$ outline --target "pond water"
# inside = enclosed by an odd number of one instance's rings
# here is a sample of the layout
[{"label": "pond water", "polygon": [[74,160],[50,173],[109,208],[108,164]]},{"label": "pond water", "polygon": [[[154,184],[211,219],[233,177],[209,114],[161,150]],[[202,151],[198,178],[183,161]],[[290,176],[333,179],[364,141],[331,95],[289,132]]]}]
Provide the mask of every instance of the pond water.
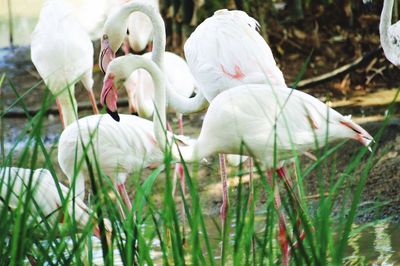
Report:
[{"label": "pond water", "polygon": [[[400,265],[400,225],[386,222],[380,222],[365,228],[350,237],[345,260],[343,265],[372,265],[391,266]],[[103,265],[102,251],[100,241],[96,238],[92,238],[92,245],[93,265]],[[219,236],[211,218],[206,218],[207,227],[210,228],[209,235],[212,247],[219,248]],[[150,255],[156,265],[162,265],[162,255],[159,243],[156,238],[153,242],[152,251]],[[123,265],[118,250],[114,250],[114,265]],[[355,232],[361,226],[355,226],[354,228]],[[215,256],[215,260],[219,261],[219,256]],[[215,230],[212,230],[214,225]]]}]

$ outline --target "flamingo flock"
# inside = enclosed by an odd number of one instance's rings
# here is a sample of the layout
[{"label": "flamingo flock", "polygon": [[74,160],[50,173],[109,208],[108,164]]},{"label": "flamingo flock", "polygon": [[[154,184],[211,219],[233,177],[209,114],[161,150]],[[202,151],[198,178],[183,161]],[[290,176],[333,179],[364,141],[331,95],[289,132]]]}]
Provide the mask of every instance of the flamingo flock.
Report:
[{"label": "flamingo flock", "polygon": [[[155,164],[162,164],[165,153],[170,152],[176,161],[197,162],[211,155],[220,154],[224,192],[221,215],[224,222],[226,217],[227,197],[224,154],[242,154],[253,157],[265,170],[284,165],[284,161],[316,148],[316,142],[320,145],[342,139],[354,139],[368,148],[373,140],[372,136],[348,116],[342,115],[311,95],[287,87],[283,74],[276,63],[270,48],[258,31],[258,22],[243,11],[220,10],[200,24],[184,44],[185,59],[165,50],[166,42],[164,22],[160,14],[157,1],[135,1],[126,3],[117,1],[101,1],[102,5],[110,12],[106,19],[102,17],[94,19],[91,25],[75,18],[80,15],[67,0],[47,0],[43,6],[39,21],[32,36],[31,58],[45,84],[55,96],[63,127],[58,146],[58,161],[74,192],[75,215],[71,213],[71,202],[67,203],[66,211],[81,227],[87,224],[92,212],[83,202],[88,169],[85,165],[77,171],[75,166],[86,154],[91,163],[98,163],[100,171],[96,176],[103,174],[111,178],[127,208],[131,209],[131,203],[124,183],[132,174]],[[9,190],[14,191],[8,205],[12,207],[29,182],[36,191],[33,197],[45,218],[63,205],[61,198],[68,195],[68,188],[61,184],[57,184],[47,169],[0,168],[1,177],[6,180],[16,180],[10,184],[6,182],[1,188],[1,196]],[[399,39],[398,23],[391,26],[392,0],[385,0],[380,23],[381,44],[388,59],[398,67]],[[99,66],[105,74],[99,102],[104,106],[109,114],[99,114],[93,91],[93,46],[90,39],[101,38]],[[198,138],[183,137],[182,115],[201,111],[207,108]],[[82,82],[89,95],[95,114],[78,119],[77,104],[74,95],[74,86],[77,81]],[[141,115],[119,114],[117,104],[119,89],[124,86],[128,92],[130,111]],[[166,116],[167,110],[173,110],[179,117],[179,135],[169,132]],[[289,252],[285,240],[279,239],[285,265],[289,264]],[[151,40],[153,50],[141,56],[129,54],[128,44],[135,52],[144,50]],[[280,230],[285,227],[284,213],[280,213]],[[127,55],[116,57],[116,51],[122,47]],[[280,198],[276,196],[275,203],[278,210]],[[94,234],[98,236],[98,227],[94,223]],[[106,228],[111,234],[111,227],[106,220]],[[58,194],[57,185],[61,188],[62,196]],[[278,173],[284,174],[283,168],[278,168]],[[183,189],[184,177],[180,176]],[[51,218],[53,224],[57,219]]]}]

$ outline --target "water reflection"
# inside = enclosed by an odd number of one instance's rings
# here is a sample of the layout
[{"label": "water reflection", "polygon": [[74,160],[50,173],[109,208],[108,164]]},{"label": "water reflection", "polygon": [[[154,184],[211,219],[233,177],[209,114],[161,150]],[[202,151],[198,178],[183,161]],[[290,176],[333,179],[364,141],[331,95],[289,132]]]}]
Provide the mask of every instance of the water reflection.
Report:
[{"label": "water reflection", "polygon": [[[400,233],[400,226],[386,222],[381,222],[361,230],[350,237],[348,244],[348,255],[345,259],[344,265],[362,265],[389,266],[400,265],[400,260],[399,256],[400,252],[400,246],[394,245],[400,243],[392,240],[397,238]],[[95,265],[102,265],[102,257],[101,244],[99,240],[93,238],[93,256]],[[152,243],[152,250],[150,256],[157,265],[157,262],[162,263],[162,255],[158,239],[154,239]],[[214,234],[218,234],[218,230],[213,230],[209,227],[211,229],[209,233],[211,244],[214,250],[219,247],[220,241],[219,235],[212,235]],[[114,250],[114,265],[123,265],[118,250]],[[216,250],[215,257],[214,257],[217,262],[220,258],[218,252]],[[361,227],[355,224],[354,228],[356,231]],[[208,223],[211,218],[207,218],[206,223],[210,226],[211,223]]]},{"label": "water reflection", "polygon": [[[104,265],[103,256],[101,245],[101,241],[98,239],[93,237],[92,240],[93,249],[92,253],[93,257],[93,262],[92,260],[93,265]],[[114,259],[112,264],[116,266],[123,265],[123,262],[121,258],[119,250],[116,247],[113,251],[113,257]]]},{"label": "water reflection", "polygon": [[352,228],[356,231],[360,231],[351,235],[348,244],[348,255],[345,260],[345,265],[363,265],[386,266],[400,265],[400,243],[397,238],[400,232],[400,228],[398,225],[383,221],[362,229],[357,225]]},{"label": "water reflection", "polygon": [[375,250],[379,253],[379,256],[376,261],[373,265],[391,266],[395,264],[391,262],[390,261],[391,257],[394,252],[393,248],[392,247],[390,234],[389,236],[388,231],[389,224],[387,223],[380,223],[375,226],[375,237],[374,246]]},{"label": "water reflection", "polygon": [[[361,235],[362,234],[354,234],[352,235],[351,235],[348,241],[348,246],[353,250],[352,254],[347,257],[346,258],[346,264],[344,265],[365,265],[367,260],[365,256],[362,255],[362,251],[358,242],[360,241]],[[353,228],[354,230],[354,225]]]}]

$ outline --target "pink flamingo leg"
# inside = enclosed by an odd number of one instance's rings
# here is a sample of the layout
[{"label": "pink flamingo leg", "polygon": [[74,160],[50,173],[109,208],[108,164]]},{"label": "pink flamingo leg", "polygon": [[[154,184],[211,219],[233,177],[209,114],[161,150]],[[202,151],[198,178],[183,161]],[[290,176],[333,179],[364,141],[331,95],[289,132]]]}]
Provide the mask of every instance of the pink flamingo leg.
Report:
[{"label": "pink flamingo leg", "polygon": [[91,105],[92,105],[92,109],[94,113],[95,114],[99,114],[99,110],[98,109],[96,100],[94,94],[92,90],[88,90],[88,93]]},{"label": "pink flamingo leg", "polygon": [[249,173],[250,192],[248,201],[250,205],[252,203],[254,195],[253,178],[254,178],[253,169],[253,161],[252,157],[249,157],[248,161]]},{"label": "pink flamingo leg", "polygon": [[[278,221],[279,226],[278,241],[281,249],[282,255],[282,265],[286,266],[289,265],[289,247],[288,242],[286,238],[286,218],[284,214],[281,210],[281,201],[278,184],[276,181],[274,183],[273,178],[271,172],[267,173],[269,183],[273,189],[274,193],[274,199],[275,207],[279,214],[279,223]],[[283,172],[279,171],[280,167],[277,171],[277,172],[279,176]]]},{"label": "pink flamingo leg", "polygon": [[178,114],[178,130],[180,131],[178,131],[180,135],[183,135],[183,118],[182,114]]},{"label": "pink flamingo leg", "polygon": [[[185,182],[184,169],[182,164],[181,163],[177,163],[175,167],[175,169],[178,173],[180,178],[181,188],[182,186],[183,195],[185,198]],[[178,114],[178,128],[179,134],[183,135],[183,116],[182,114]],[[181,206],[182,210],[182,230],[183,234],[185,232],[184,227],[185,229],[185,210],[183,202],[182,202]],[[182,239],[185,240],[185,238]]]},{"label": "pink flamingo leg", "polygon": [[61,104],[58,98],[56,98],[56,103],[59,114],[60,120],[61,120],[62,128],[65,129],[65,122],[63,118],[63,114],[61,106]]},{"label": "pink flamingo leg", "polygon": [[[181,188],[183,193],[183,197],[185,197],[185,182],[184,169],[182,164],[180,163],[175,163],[175,168],[173,180],[173,196],[175,193],[176,185],[177,181],[177,177],[179,176]],[[182,221],[182,231],[184,234],[185,230],[185,210],[183,200],[181,205]],[[178,128],[179,134],[183,135],[183,127],[182,114],[178,114]],[[172,132],[172,129],[170,124],[168,122],[167,126],[168,130]],[[185,238],[183,238],[183,241],[185,241]]]},{"label": "pink flamingo leg", "polygon": [[228,193],[228,186],[227,179],[226,166],[225,155],[223,154],[219,154],[220,170],[220,174],[222,183],[223,191],[223,199],[222,204],[220,209],[220,213],[223,226],[223,233],[224,231],[224,227],[226,220],[226,216],[229,204]]},{"label": "pink flamingo leg", "polygon": [[[284,168],[282,167],[280,168],[278,168],[277,171],[278,175],[283,179],[285,183],[289,186],[290,190],[293,190],[293,183],[290,177],[289,179],[288,176]],[[300,229],[301,225],[301,220],[298,216],[296,225],[299,230],[300,234],[299,238],[300,240],[304,240],[305,236],[305,234],[304,230]],[[294,192],[293,196],[294,198],[297,202],[300,208],[301,208],[299,197],[300,193],[299,191],[299,187],[297,185],[297,188]],[[297,181],[298,179],[296,169],[294,162],[291,163],[291,164],[294,171],[294,179],[295,179],[297,184],[298,184]],[[297,242],[293,245],[296,247],[298,247],[298,243]]]},{"label": "pink flamingo leg", "polygon": [[[181,163],[177,163],[175,164],[174,181],[175,179],[174,184],[176,184],[177,180],[176,181],[176,176],[179,176],[181,188],[182,188],[183,197],[185,197],[185,182],[184,169],[182,164]],[[185,239],[184,235],[185,229],[185,210],[183,200],[181,203],[182,225],[183,239],[184,244],[185,243]]]},{"label": "pink flamingo leg", "polygon": [[132,207],[132,205],[127,192],[124,184],[125,183],[121,183],[117,185],[117,189],[120,195],[122,200],[126,207],[127,207],[128,211],[131,211]]}]

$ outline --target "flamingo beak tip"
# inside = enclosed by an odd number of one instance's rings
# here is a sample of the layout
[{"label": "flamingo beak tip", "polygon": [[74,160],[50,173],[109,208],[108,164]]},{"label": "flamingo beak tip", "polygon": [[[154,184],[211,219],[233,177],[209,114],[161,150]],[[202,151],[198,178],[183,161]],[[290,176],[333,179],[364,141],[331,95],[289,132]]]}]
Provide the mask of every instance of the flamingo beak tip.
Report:
[{"label": "flamingo beak tip", "polygon": [[118,122],[120,121],[120,117],[117,110],[113,111],[112,111],[107,107],[106,106],[106,110],[109,115],[116,121]]}]

